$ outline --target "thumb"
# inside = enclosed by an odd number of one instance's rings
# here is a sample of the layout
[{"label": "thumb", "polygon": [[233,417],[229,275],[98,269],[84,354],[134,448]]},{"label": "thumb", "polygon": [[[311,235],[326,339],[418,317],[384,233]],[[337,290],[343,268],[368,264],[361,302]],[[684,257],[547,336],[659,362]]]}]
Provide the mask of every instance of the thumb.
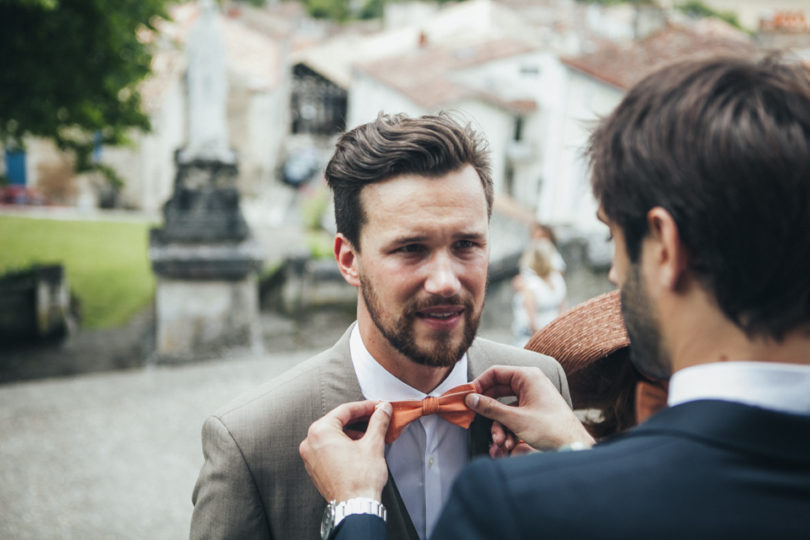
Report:
[{"label": "thumb", "polygon": [[392,410],[391,404],[387,402],[380,402],[376,407],[374,412],[369,420],[364,439],[373,443],[378,442],[384,446],[384,438],[391,420]]},{"label": "thumb", "polygon": [[488,418],[499,422],[508,427],[513,422],[509,422],[514,418],[516,408],[506,405],[495,399],[480,394],[472,393],[465,397],[465,403],[468,408],[481,415]]}]

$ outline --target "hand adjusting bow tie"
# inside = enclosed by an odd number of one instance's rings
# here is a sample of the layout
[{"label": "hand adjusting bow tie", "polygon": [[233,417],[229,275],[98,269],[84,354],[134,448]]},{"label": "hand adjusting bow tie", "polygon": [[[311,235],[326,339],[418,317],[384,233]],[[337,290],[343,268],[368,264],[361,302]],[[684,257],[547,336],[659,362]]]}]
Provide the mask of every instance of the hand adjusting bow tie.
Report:
[{"label": "hand adjusting bow tie", "polygon": [[468,429],[474,418],[475,412],[466,407],[464,400],[465,396],[476,391],[472,382],[452,388],[439,397],[429,396],[423,400],[390,402],[393,410],[390,423],[384,441],[389,444],[396,440],[407,425],[418,418],[428,415],[437,414],[445,420],[461,427]]}]

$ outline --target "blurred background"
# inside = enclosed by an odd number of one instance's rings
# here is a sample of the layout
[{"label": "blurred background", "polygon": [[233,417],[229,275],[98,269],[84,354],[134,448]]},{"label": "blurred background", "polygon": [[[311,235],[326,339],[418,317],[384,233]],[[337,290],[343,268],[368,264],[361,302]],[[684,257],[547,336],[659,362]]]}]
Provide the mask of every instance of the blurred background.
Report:
[{"label": "blurred background", "polygon": [[420,115],[444,110],[486,134],[491,149],[496,196],[492,225],[490,281],[481,335],[511,344],[513,279],[536,222],[552,229],[567,285],[565,308],[612,288],[606,279],[612,249],[596,216],[583,153],[590,127],[617,104],[627,89],[653,68],[685,56],[782,51],[810,63],[810,6],[806,0],[485,0],[414,2],[388,0],[228,1],[172,2],[165,0],[1,0],[0,5],[0,148],[0,532],[2,538],[174,538],[187,536],[193,484],[202,461],[198,432],[205,416],[239,393],[333,343],[354,318],[355,290],[343,282],[332,260],[333,215],[322,172],[339,134],[384,112]]}]

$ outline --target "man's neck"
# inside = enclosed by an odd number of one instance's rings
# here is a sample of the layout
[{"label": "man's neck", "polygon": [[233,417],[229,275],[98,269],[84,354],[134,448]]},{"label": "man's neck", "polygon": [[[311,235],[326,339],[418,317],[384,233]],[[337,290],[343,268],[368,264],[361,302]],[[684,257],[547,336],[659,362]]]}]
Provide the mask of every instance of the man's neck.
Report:
[{"label": "man's neck", "polygon": [[365,328],[362,320],[358,320],[359,329],[364,345],[374,360],[395,377],[411,387],[427,394],[441,384],[452,370],[454,366],[442,367],[436,367],[419,364],[398,351],[382,336],[375,332],[370,332]]},{"label": "man's neck", "polygon": [[[673,373],[689,366],[715,362],[738,361],[752,361],[810,365],[810,332],[807,328],[795,329],[788,333],[780,340],[758,336],[750,337],[731,321],[721,314],[719,310],[704,300],[690,305],[673,306],[668,313],[662,313],[662,317],[671,316],[669,328],[670,332],[665,338],[670,346]],[[675,312],[689,316],[674,316]]]},{"label": "man's neck", "polygon": [[406,384],[426,394],[428,394],[441,384],[452,370],[454,366],[446,367],[434,367],[418,364],[409,359],[398,354],[399,358],[393,360],[389,357],[381,358],[374,357],[380,365],[393,375]]}]

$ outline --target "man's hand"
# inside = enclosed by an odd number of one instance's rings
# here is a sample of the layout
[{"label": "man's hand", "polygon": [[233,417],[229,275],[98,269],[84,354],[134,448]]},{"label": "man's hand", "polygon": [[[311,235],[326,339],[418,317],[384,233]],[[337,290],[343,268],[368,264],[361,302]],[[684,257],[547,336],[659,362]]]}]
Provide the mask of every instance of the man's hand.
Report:
[{"label": "man's hand", "polygon": [[489,449],[489,455],[494,459],[517,456],[535,452],[535,449],[520,439],[513,433],[497,421],[493,421],[491,428],[491,433],[492,443]]},{"label": "man's hand", "polygon": [[[537,368],[494,366],[486,371],[473,381],[479,394],[474,393],[467,396],[465,401],[468,407],[477,413],[500,423],[517,437],[535,449],[556,449],[562,446],[579,443],[589,447],[594,444],[594,440],[588,433],[558,391],[541,370]],[[503,404],[494,398],[516,396],[518,402],[513,406]]]},{"label": "man's hand", "polygon": [[[306,469],[317,489],[327,501],[335,500],[342,501],[357,497],[365,497],[380,501],[383,488],[387,480],[387,467],[384,457],[384,438],[391,416],[391,404],[383,402],[364,401],[342,404],[311,425],[306,438],[299,446],[299,452],[304,461]],[[364,435],[343,432],[347,426],[369,418],[368,426]]]}]

